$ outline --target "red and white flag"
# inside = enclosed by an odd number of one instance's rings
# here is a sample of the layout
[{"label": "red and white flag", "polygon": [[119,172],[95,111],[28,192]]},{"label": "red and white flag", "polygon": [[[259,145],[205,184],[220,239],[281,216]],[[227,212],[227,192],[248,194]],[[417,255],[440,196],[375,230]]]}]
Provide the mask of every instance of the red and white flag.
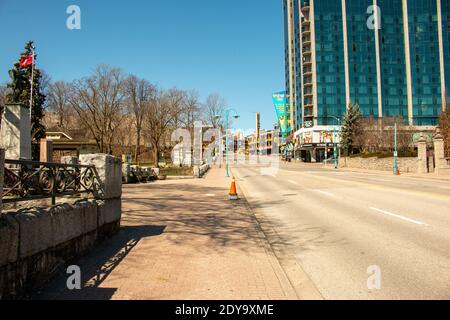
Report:
[{"label": "red and white flag", "polygon": [[33,54],[29,54],[31,55],[21,57],[20,62],[20,66],[22,67],[26,67],[33,64],[34,63],[34,59]]}]

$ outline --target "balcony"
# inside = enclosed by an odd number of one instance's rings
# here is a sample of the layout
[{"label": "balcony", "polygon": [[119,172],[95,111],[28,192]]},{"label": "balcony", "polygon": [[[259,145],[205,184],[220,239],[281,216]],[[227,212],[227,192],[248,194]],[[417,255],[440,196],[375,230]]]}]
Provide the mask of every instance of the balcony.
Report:
[{"label": "balcony", "polygon": [[304,77],[303,81],[305,85],[306,84],[312,83],[313,80],[311,76],[306,76],[308,77]]}]

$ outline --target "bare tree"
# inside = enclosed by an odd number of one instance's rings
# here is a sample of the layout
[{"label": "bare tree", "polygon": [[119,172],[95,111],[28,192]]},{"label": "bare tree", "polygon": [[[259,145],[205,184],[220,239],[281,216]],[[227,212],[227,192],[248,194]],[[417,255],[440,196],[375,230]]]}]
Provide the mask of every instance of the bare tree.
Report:
[{"label": "bare tree", "polygon": [[173,89],[168,90],[166,94],[166,99],[168,99],[168,102],[171,106],[171,110],[173,118],[172,124],[174,128],[178,128],[179,127],[183,124],[182,121],[183,112],[186,93],[183,91],[176,88],[171,88]]},{"label": "bare tree", "polygon": [[159,162],[159,156],[163,140],[172,126],[174,122],[175,115],[177,115],[176,105],[172,104],[173,101],[171,96],[166,92],[160,89],[159,89],[154,97],[151,101],[145,117],[146,135],[148,138],[153,149],[154,163],[157,166]]},{"label": "bare tree", "polygon": [[65,81],[57,81],[57,82],[50,84],[47,91],[48,107],[50,111],[54,112],[58,119],[57,124],[58,127],[63,130],[67,130],[73,110],[70,102],[72,98],[73,92],[73,86]]},{"label": "bare tree", "polygon": [[8,91],[8,89],[6,85],[0,85],[0,125],[1,125],[3,114],[4,108],[6,104],[6,98]]},{"label": "bare tree", "polygon": [[70,100],[70,103],[83,123],[91,133],[102,153],[112,153],[115,132],[119,125],[122,115],[124,99],[124,77],[122,71],[117,68],[113,68],[105,65],[101,65],[96,68],[92,75],[74,83],[74,93]]},{"label": "bare tree", "polygon": [[450,156],[450,104],[448,104],[445,112],[442,113],[439,122],[440,127],[442,135],[443,135],[444,139],[445,152],[446,156]]},{"label": "bare tree", "polygon": [[199,93],[195,90],[191,90],[191,91],[186,92],[184,100],[183,113],[183,117],[182,121],[185,127],[191,129],[194,127],[194,122],[199,119],[200,109]]},{"label": "bare tree", "polygon": [[224,122],[225,124],[225,119],[223,119],[224,113],[226,107],[226,103],[225,99],[218,94],[210,94],[206,99],[204,106],[204,112],[205,118],[204,120],[215,128],[219,128],[221,129],[225,127]]},{"label": "bare tree", "polygon": [[144,119],[147,113],[151,101],[154,100],[156,92],[156,87],[144,79],[141,79],[131,74],[126,80],[125,83],[126,103],[128,112],[132,114],[134,119],[134,124],[136,131],[135,161],[138,162],[140,152],[142,131]]}]

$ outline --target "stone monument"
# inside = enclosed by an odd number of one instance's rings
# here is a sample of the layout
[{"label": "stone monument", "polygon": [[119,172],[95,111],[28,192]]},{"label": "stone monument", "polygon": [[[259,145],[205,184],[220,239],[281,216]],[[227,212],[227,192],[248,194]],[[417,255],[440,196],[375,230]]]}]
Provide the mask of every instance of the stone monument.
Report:
[{"label": "stone monument", "polygon": [[31,128],[30,109],[19,103],[7,103],[5,106],[2,122],[0,133],[0,148],[5,149],[5,158],[14,160],[21,159],[29,160],[32,158],[31,141]]}]

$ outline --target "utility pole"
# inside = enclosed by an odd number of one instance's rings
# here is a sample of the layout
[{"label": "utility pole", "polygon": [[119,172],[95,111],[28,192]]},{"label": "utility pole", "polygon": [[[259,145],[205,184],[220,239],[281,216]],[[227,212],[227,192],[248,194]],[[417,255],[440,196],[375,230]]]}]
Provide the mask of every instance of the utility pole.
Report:
[{"label": "utility pole", "polygon": [[[339,161],[338,156],[340,159],[340,151],[338,155],[337,134],[336,127],[334,127],[334,155],[335,169],[338,169]],[[339,128],[341,125],[341,119],[337,117],[333,116],[332,117],[337,121]]]},{"label": "utility pole", "polygon": [[337,140],[336,127],[334,127],[334,140],[333,138],[334,146],[334,155],[335,169],[338,169],[338,161],[337,156],[338,158],[337,144]]},{"label": "utility pole", "polygon": [[[226,170],[226,177],[230,177],[229,172],[229,136],[228,138],[230,112],[234,113],[233,119],[237,119],[241,116],[238,115],[236,110],[229,108],[231,109],[226,109],[224,113],[226,126],[226,133],[225,131],[226,137],[225,135],[226,140],[225,144]],[[216,115],[215,118],[218,119],[222,117],[222,115]],[[233,148],[233,153],[234,151],[234,147]],[[234,146],[234,142],[233,145]]]}]

